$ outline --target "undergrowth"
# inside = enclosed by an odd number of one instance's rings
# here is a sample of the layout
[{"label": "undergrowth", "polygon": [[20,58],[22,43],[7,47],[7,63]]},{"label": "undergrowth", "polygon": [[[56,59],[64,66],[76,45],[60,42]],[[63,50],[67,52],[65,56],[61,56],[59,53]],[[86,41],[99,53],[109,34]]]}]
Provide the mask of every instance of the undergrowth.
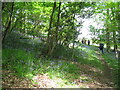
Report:
[{"label": "undergrowth", "polygon": [[[61,87],[63,87],[66,85],[70,85],[75,86],[74,81],[76,79],[81,79],[81,77],[83,81],[87,79],[84,77],[83,79],[80,75],[82,74],[80,72],[82,68],[79,68],[76,64],[70,63],[73,62],[77,62],[81,64],[88,65],[98,69],[103,70],[103,66],[95,52],[97,50],[95,47],[87,46],[86,44],[86,47],[82,46],[80,46],[74,49],[74,55],[72,59],[72,56],[73,52],[72,48],[70,48],[60,45],[58,45],[53,53],[51,58],[49,57],[44,57],[45,55],[44,53],[45,49],[44,44],[41,43],[36,40],[19,40],[19,38],[15,39],[11,36],[13,40],[13,42],[10,42],[10,38],[7,40],[2,52],[2,63],[3,69],[7,70],[11,70],[14,71],[14,74],[20,77],[25,77],[31,79],[36,75],[39,74],[46,74],[52,79],[58,79],[57,83],[60,84]],[[115,69],[117,69],[117,60],[116,62],[112,59],[107,56],[109,55],[103,55],[103,56],[107,62],[108,63]],[[61,80],[61,81],[58,80],[62,79]],[[43,58],[42,56],[43,54]],[[89,79],[88,80],[89,82]]]},{"label": "undergrowth", "polygon": [[54,60],[42,58],[35,58],[34,54],[29,52],[29,53],[24,50],[16,49],[3,49],[3,60],[2,65],[3,63],[3,69],[8,70],[14,71],[14,73],[12,73],[20,77],[26,77],[30,79],[32,79],[32,77],[38,74],[48,74],[51,79],[60,78],[63,80],[64,84],[64,85],[69,83],[69,84],[71,83],[72,85],[72,81],[77,78],[79,78],[80,72],[79,74],[80,69],[74,64],[63,61]]}]

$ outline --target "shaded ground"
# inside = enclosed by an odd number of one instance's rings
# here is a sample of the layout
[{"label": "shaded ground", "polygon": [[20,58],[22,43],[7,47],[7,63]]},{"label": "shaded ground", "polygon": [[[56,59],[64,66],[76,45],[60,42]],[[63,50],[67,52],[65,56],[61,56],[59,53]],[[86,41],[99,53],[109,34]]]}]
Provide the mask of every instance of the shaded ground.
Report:
[{"label": "shaded ground", "polygon": [[[97,53],[100,60],[103,64],[104,69],[103,71],[90,66],[89,65],[81,64],[77,62],[72,61],[72,62],[64,60],[61,60],[61,62],[64,61],[62,62],[67,62],[75,64],[80,68],[81,68],[80,75],[81,78],[79,79],[75,79],[74,78],[73,83],[76,84],[76,87],[80,87],[81,86],[85,88],[110,88],[114,87],[114,84],[112,78],[112,71],[105,61],[101,56],[99,52],[98,54],[97,50],[96,53]],[[15,88],[19,87],[20,88],[24,87],[25,88],[29,88],[27,87],[32,88],[60,88],[59,84],[58,83],[61,79],[59,78],[55,80],[50,79],[48,75],[43,74],[39,74],[35,76],[34,76],[32,80],[29,80],[25,78],[20,78],[12,74],[15,72],[5,71],[3,71],[3,77],[4,75],[3,82],[3,87],[8,88],[8,87]],[[70,88],[70,86],[65,86],[68,88]]]},{"label": "shaded ground", "polygon": [[[114,77],[113,68],[109,65],[108,64],[104,58],[102,56],[103,54],[99,51],[96,49],[94,48],[96,47],[92,47],[95,51],[95,52],[97,55],[103,66],[103,70],[101,71],[97,70],[96,68],[92,69],[89,68],[91,67],[86,67],[87,69],[85,70],[88,72],[87,70],[89,70],[94,71],[90,73],[95,73],[100,75],[98,77],[94,77],[94,76],[91,78],[95,78],[93,79],[99,83],[93,83],[96,84],[101,87],[110,88],[115,87],[114,79],[116,79],[112,77]],[[92,48],[89,46],[84,45],[84,47],[88,48]],[[114,58],[113,54],[111,57],[112,58]],[[103,51],[106,53],[107,53],[105,50]],[[83,66],[82,68],[84,68]]]},{"label": "shaded ground", "polygon": [[30,85],[32,84],[31,81],[25,78],[20,78],[15,75],[14,74],[13,76],[14,72],[7,70],[3,70],[2,73],[2,87],[5,88],[24,88],[22,87],[26,88],[30,88],[31,86]]},{"label": "shaded ground", "polygon": [[87,87],[92,88],[113,88],[115,86],[114,83],[112,76],[113,78],[112,73],[112,71],[105,62],[104,59],[100,57],[102,56],[99,56],[100,60],[105,63],[103,63],[104,70],[102,71],[93,67],[86,65],[82,65],[76,62],[73,63],[77,64],[81,69],[82,67],[81,71],[82,75],[80,76],[84,76],[90,78],[91,79],[90,83],[89,81],[86,83],[85,83],[81,80],[76,80],[75,82],[79,85],[81,85],[81,83],[84,84],[86,84]]},{"label": "shaded ground", "polygon": [[[78,75],[78,77],[70,80],[71,83],[72,81],[72,84],[67,84],[62,78],[58,77],[54,78],[55,79],[50,78],[48,74],[43,74],[39,73],[35,75],[34,76],[34,77],[30,79],[24,78],[19,77],[14,74],[17,73],[9,70],[3,70],[3,83],[2,81],[3,88],[9,88],[7,87],[14,88],[34,88],[69,88],[111,88],[115,87],[113,78],[111,77],[115,76],[112,74],[113,70],[113,68],[111,68],[103,57],[103,56],[96,47],[92,46],[88,46],[83,44],[81,47],[83,47],[82,48],[80,52],[79,50],[80,56],[77,57],[83,57],[79,59],[81,60],[85,60],[90,63],[85,64],[84,61],[82,64],[81,62],[83,61],[75,60],[74,61],[63,59],[59,59],[55,61],[53,60],[52,59],[51,64],[54,63],[53,65],[47,67],[48,69],[50,68],[59,68],[59,66],[63,63],[65,63],[77,65],[77,68],[78,66],[80,70],[79,71],[76,75]],[[35,46],[35,42],[36,43],[38,43],[38,46],[36,46],[37,48],[39,45],[40,41],[36,40],[34,43],[33,40],[29,40],[28,39],[29,43],[28,45],[26,38],[25,40],[21,40],[21,43],[23,44],[19,45],[19,43],[20,42],[14,42],[18,44],[18,45],[14,45],[14,43],[13,42],[13,47],[16,48],[23,48],[23,47],[28,51],[32,50],[33,53]],[[86,49],[94,50],[95,52],[96,53],[91,52],[90,55],[94,55],[93,56],[89,56],[87,55],[89,51],[89,50],[87,51]],[[103,69],[97,68],[95,67],[100,67],[93,64],[99,65],[99,63],[103,63],[102,64]],[[69,81],[69,77],[73,77],[70,75],[74,75],[76,74],[71,74],[72,72],[68,73],[67,74],[68,79]],[[82,49],[85,49],[86,52],[85,53]],[[60,73],[65,73],[63,72],[57,71]],[[96,58],[97,59],[99,59],[97,60],[101,62],[97,62]],[[115,56],[109,56],[112,58]],[[10,45],[6,45],[5,47],[9,46]],[[67,67],[67,64],[66,67],[64,65],[65,69]],[[64,70],[68,71],[67,70],[68,68]],[[70,66],[71,68],[72,70],[72,66]],[[53,70],[55,69],[51,69]],[[76,71],[75,69],[74,71]],[[56,72],[55,74],[57,74]],[[37,56],[37,53],[36,54]],[[92,59],[89,59],[90,58]],[[90,61],[87,61],[88,60]]]}]

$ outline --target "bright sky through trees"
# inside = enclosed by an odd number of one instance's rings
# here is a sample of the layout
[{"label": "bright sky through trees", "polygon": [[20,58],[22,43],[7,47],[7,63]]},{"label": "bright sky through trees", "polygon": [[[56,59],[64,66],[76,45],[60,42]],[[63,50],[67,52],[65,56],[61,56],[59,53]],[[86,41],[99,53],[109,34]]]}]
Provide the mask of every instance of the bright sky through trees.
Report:
[{"label": "bright sky through trees", "polygon": [[96,27],[97,25],[97,23],[93,21],[92,17],[91,19],[84,19],[84,23],[82,24],[83,26],[80,31],[82,33],[77,37],[80,39],[82,39],[84,37],[90,39],[91,37],[92,36],[88,34],[90,34],[89,30],[89,26],[92,25]]},{"label": "bright sky through trees", "polygon": [[[91,25],[95,27],[97,29],[103,28],[104,23],[103,25],[103,23],[104,22],[97,18],[101,16],[101,14],[97,14],[99,15],[95,15],[91,18],[84,19],[80,18],[82,19],[79,18],[77,18],[78,20],[76,21],[80,21],[81,19],[84,21],[82,25],[83,25],[80,31],[81,33],[78,37],[78,39],[82,39],[83,37],[87,39],[90,39],[94,36],[92,35],[91,37],[89,30],[90,30],[89,26]],[[96,21],[96,19],[97,19],[97,20]]]}]

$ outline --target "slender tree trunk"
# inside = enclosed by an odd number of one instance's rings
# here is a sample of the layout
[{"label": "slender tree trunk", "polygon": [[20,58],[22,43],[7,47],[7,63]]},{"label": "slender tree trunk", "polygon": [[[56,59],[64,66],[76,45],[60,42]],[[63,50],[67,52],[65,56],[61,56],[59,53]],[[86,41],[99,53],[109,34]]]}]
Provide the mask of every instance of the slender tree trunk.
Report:
[{"label": "slender tree trunk", "polygon": [[51,49],[52,44],[51,39],[53,38],[50,37],[51,33],[52,22],[54,11],[55,13],[56,6],[56,2],[54,2],[54,4],[51,16],[50,17],[49,27],[48,31],[47,40],[47,53],[49,57],[52,47]]},{"label": "slender tree trunk", "polygon": [[[107,26],[106,31],[106,42],[107,48],[107,52],[109,52],[110,48],[110,33],[108,28],[108,24]],[[109,19],[109,9],[107,9],[107,16],[108,14],[107,18]]]},{"label": "slender tree trunk", "polygon": [[116,38],[116,31],[113,31],[113,37],[114,47],[114,51],[118,50],[117,49],[117,45]]},{"label": "slender tree trunk", "polygon": [[10,29],[12,20],[12,16],[13,12],[14,2],[12,2],[11,11],[9,22],[6,28],[3,36],[2,43],[4,43],[5,39],[5,38],[7,34]]},{"label": "slender tree trunk", "polygon": [[49,38],[51,33],[51,29],[52,23],[53,15],[55,11],[56,6],[56,2],[54,2],[54,4],[51,16],[50,17],[49,27],[48,31],[47,40],[48,45],[49,43],[50,38]]},{"label": "slender tree trunk", "polygon": [[[118,42],[120,45],[120,13],[119,15],[120,10],[116,13],[117,17],[118,29]],[[118,51],[118,67],[119,65],[118,70],[118,79],[120,76],[120,51],[118,49],[117,53]],[[120,87],[120,80],[118,80],[117,85],[119,89]],[[117,8],[118,10],[120,7],[120,2],[116,2],[118,3]]]},{"label": "slender tree trunk", "polygon": [[3,10],[6,4],[6,2],[2,2],[2,10]]},{"label": "slender tree trunk", "polygon": [[116,17],[118,25],[118,43],[120,43],[120,15],[119,11],[120,13],[119,7],[120,9],[120,2],[117,2],[118,5],[117,6],[118,11],[116,12],[116,16],[118,17]]},{"label": "slender tree trunk", "polygon": [[59,25],[60,13],[61,1],[59,4],[58,16],[56,17],[58,17],[57,22],[55,34],[55,38],[54,36],[53,38],[52,48],[49,54],[50,55],[53,53],[54,49],[58,43],[58,37]]},{"label": "slender tree trunk", "polygon": [[[113,38],[114,50],[115,52],[117,50],[117,46],[116,37],[116,30],[114,28],[113,33]],[[114,25],[116,20],[115,17],[115,13],[114,12],[115,8],[111,7],[111,10],[113,19],[110,18],[111,22],[111,24],[113,24]]]},{"label": "slender tree trunk", "polygon": [[[2,23],[2,8],[1,10],[2,6],[2,3],[0,1],[0,37],[2,37],[2,26],[3,28]],[[0,44],[0,50],[2,50],[2,44]],[[2,43],[2,38],[0,38],[0,43]],[[3,52],[1,52],[0,55],[3,55],[1,53]],[[1,59],[1,58],[0,57],[0,59]]]},{"label": "slender tree trunk", "polygon": [[55,37],[56,35],[56,40],[55,41],[57,45],[58,39],[58,34],[60,21],[60,14],[61,2],[59,4],[58,16],[56,17],[58,17],[57,21],[56,32]]},{"label": "slender tree trunk", "polygon": [[107,52],[109,52],[110,48],[110,33],[108,28],[107,27],[106,38],[106,42],[107,48]]},{"label": "slender tree trunk", "polygon": [[[20,10],[20,13],[22,16],[19,27],[21,33],[24,33],[24,30],[25,26],[24,28],[25,20],[25,9],[23,10],[24,9]],[[24,5],[25,7],[25,3],[24,1]]]},{"label": "slender tree trunk", "polygon": [[75,43],[73,41],[72,53],[72,59],[74,59],[74,51]]},{"label": "slender tree trunk", "polygon": [[[73,45],[72,50],[73,48],[72,55],[72,59],[74,59],[74,53],[75,41],[75,33],[74,31],[73,38]],[[73,16],[73,22],[75,18],[75,13]],[[73,24],[73,29],[75,29],[75,26]]]},{"label": "slender tree trunk", "polygon": [[[26,27],[26,20],[27,16],[26,18],[26,12],[24,10],[24,30],[23,28],[24,32],[24,34],[25,36],[27,32]],[[26,4],[26,2],[24,2],[24,7]]]}]

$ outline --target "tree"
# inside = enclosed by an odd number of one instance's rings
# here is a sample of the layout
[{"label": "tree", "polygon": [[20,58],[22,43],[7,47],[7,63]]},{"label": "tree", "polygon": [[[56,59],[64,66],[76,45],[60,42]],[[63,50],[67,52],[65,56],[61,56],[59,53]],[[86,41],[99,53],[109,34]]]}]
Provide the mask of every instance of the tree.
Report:
[{"label": "tree", "polygon": [[5,29],[2,41],[3,44],[5,40],[5,38],[6,36],[11,27],[12,17],[14,5],[14,2],[9,3],[11,4],[11,9],[9,13],[10,13],[9,18],[8,24],[7,25]]},{"label": "tree", "polygon": [[[58,6],[59,10],[58,8],[57,22],[55,32],[53,32],[52,40],[53,38],[52,43],[51,49],[48,54],[49,56],[53,53],[54,49],[58,43],[58,34],[60,21],[60,14],[61,2],[59,2],[59,8]],[[56,6],[55,7],[56,3],[54,1],[54,5],[53,10],[54,10]],[[52,15],[53,15],[53,14],[52,13]]]},{"label": "tree", "polygon": [[96,16],[98,14],[100,15],[99,19],[99,23],[100,21],[104,23],[104,24],[103,28],[94,30],[94,34],[95,32],[98,39],[96,40],[102,42],[106,41],[105,43],[107,47],[107,51],[109,52],[111,46],[114,45],[114,52],[117,48],[118,43],[117,40],[118,36],[117,34],[119,30],[115,27],[118,27],[118,25],[116,17],[117,17],[118,19],[117,14],[118,16],[117,11],[119,11],[119,9],[117,7],[118,4],[115,2],[106,2],[102,3],[97,3],[96,5],[97,9],[96,7],[96,14],[95,12]]},{"label": "tree", "polygon": [[51,28],[52,26],[53,14],[54,14],[56,7],[56,2],[54,2],[54,4],[52,12],[50,17],[49,26],[47,38],[47,50],[48,48],[47,52],[48,56],[52,53],[51,52],[53,46],[53,42],[52,39],[53,41]]}]

